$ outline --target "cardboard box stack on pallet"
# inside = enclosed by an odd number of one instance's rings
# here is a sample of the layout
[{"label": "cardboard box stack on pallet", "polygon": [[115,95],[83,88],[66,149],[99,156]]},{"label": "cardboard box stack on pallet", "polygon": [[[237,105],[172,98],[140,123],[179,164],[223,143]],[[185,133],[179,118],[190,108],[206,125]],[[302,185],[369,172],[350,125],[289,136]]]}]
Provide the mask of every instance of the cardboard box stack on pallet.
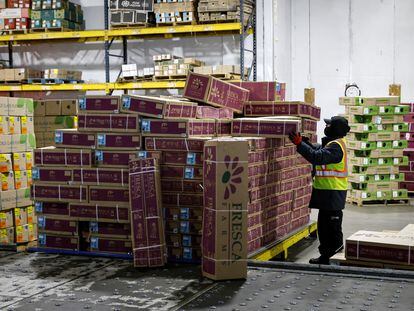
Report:
[{"label": "cardboard box stack on pallet", "polygon": [[154,65],[154,78],[157,79],[184,79],[188,76],[189,72],[193,71],[197,68],[204,65],[204,62],[201,61],[194,58],[183,58],[179,57],[169,54],[163,54],[159,55],[153,55]]},{"label": "cardboard box stack on pallet", "polygon": [[35,168],[33,172],[34,182],[32,194],[36,202],[36,211],[39,217],[39,247],[114,254],[131,254],[132,248],[130,214],[130,202],[128,184],[128,168],[129,162],[141,147],[141,138],[138,117],[119,113],[120,98],[115,96],[88,96],[78,100],[78,129],[56,130],[55,135],[56,148],[40,148],[35,151]]},{"label": "cardboard box stack on pallet", "polygon": [[30,197],[30,188],[32,181],[32,176],[31,172],[33,161],[33,150],[35,147],[35,143],[33,115],[33,100],[21,98],[13,98],[1,97],[0,100],[0,171],[1,183],[0,196],[0,248],[17,249],[21,246],[25,247],[28,243],[36,240],[37,236],[36,229],[36,219],[34,215],[33,203]]},{"label": "cardboard box stack on pallet", "polygon": [[0,30],[25,30],[30,28],[30,14],[31,0],[6,0],[0,1]]},{"label": "cardboard box stack on pallet", "polygon": [[9,68],[7,69],[0,69],[0,83],[5,82],[11,83],[12,82],[18,83],[33,84],[48,84],[46,83],[56,84],[69,83],[82,82],[82,71],[69,70],[65,69],[52,69],[38,70],[27,68]]},{"label": "cardboard box stack on pallet", "polygon": [[[145,158],[157,158],[160,164],[162,200],[165,222],[165,237],[169,261],[188,262],[196,262],[201,260],[201,239],[203,204],[203,189],[202,185],[203,171],[203,147],[205,142],[215,136],[230,135],[230,120],[233,116],[233,109],[226,107],[216,108],[208,106],[202,106],[190,101],[170,98],[161,98],[141,96],[123,96],[122,111],[141,116],[142,134],[145,140],[145,150],[139,154]],[[231,88],[235,93],[235,104],[241,106],[247,95],[247,91],[220,81],[216,81],[218,87]],[[216,102],[213,97],[210,102]],[[241,112],[240,108],[236,111]]]},{"label": "cardboard box stack on pallet", "polygon": [[111,27],[113,28],[122,27],[147,26],[155,23],[155,16],[153,12],[153,0],[138,0],[134,1],[114,0],[110,0],[109,10]]},{"label": "cardboard box stack on pallet", "polygon": [[408,165],[408,159],[403,153],[404,148],[407,148],[407,141],[400,138],[400,132],[408,132],[408,124],[404,122],[404,115],[408,113],[409,107],[400,104],[400,98],[396,96],[392,97],[346,97],[340,98],[340,104],[345,106],[346,114],[350,124],[351,131],[348,137],[349,170],[351,174],[349,180],[351,189],[348,194],[349,202],[361,205],[377,202],[384,203],[388,201],[395,201],[407,199],[407,190],[400,189],[399,182],[405,179],[399,168]]},{"label": "cardboard box stack on pallet", "polygon": [[156,21],[157,25],[187,24],[196,23],[197,19],[197,0],[185,0],[177,1],[179,0],[171,1],[159,0],[155,0],[154,7],[154,12],[156,17]]},{"label": "cardboard box stack on pallet", "polygon": [[31,23],[31,29],[42,29],[59,28],[63,30],[84,30],[85,26],[83,11],[80,5],[74,3],[67,0],[32,0]]},{"label": "cardboard box stack on pallet", "polygon": [[[233,21],[235,22],[240,21],[240,0],[200,0],[198,6],[198,13],[199,21],[204,23],[215,22],[228,22]],[[254,1],[246,0],[244,2],[244,24],[247,24],[249,18],[253,10]]]},{"label": "cardboard box stack on pallet", "polygon": [[[409,223],[406,227],[399,231],[385,231],[381,232],[367,231],[359,231],[346,239],[345,253],[346,259],[351,261],[356,264],[362,264],[366,266],[372,265],[378,267],[404,269],[412,268],[414,264],[414,251],[412,246],[414,242],[414,225]],[[381,264],[385,266],[378,266]]]},{"label": "cardboard box stack on pallet", "polygon": [[401,139],[408,141],[408,146],[403,152],[404,156],[408,157],[408,165],[400,167],[400,172],[404,174],[404,181],[400,182],[400,188],[408,190],[408,194],[411,198],[414,194],[414,103],[408,104],[402,104],[409,107],[409,113],[404,115],[404,120],[408,125],[408,132],[401,132]]},{"label": "cardboard box stack on pallet", "polygon": [[[210,75],[214,77],[219,78],[226,80],[240,80],[241,75],[241,71],[240,66],[234,65],[218,65],[214,66],[202,66],[194,68],[194,72],[199,74]],[[248,68],[245,68],[245,72],[244,73],[246,77],[248,74]]]},{"label": "cardboard box stack on pallet", "polygon": [[77,128],[77,119],[76,115],[77,111],[77,101],[72,99],[64,100],[66,99],[58,99],[54,100],[36,100],[34,103],[34,129],[36,136],[36,144],[38,148],[50,146],[55,146],[55,130],[60,129],[70,129]]}]

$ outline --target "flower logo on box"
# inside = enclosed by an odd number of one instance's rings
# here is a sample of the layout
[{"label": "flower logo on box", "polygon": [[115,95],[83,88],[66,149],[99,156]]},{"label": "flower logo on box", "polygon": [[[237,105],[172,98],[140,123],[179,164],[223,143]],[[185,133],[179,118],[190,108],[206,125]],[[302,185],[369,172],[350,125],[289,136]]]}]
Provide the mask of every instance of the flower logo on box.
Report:
[{"label": "flower logo on box", "polygon": [[230,195],[235,193],[237,189],[236,185],[241,183],[242,181],[241,177],[239,176],[244,170],[243,166],[239,166],[239,159],[240,158],[236,157],[232,160],[231,161],[231,157],[227,155],[224,160],[226,168],[226,170],[222,176],[222,182],[225,186],[225,190],[224,197],[225,200],[229,199]]},{"label": "flower logo on box", "polygon": [[192,89],[199,89],[203,86],[203,82],[199,79],[197,78],[193,80],[191,86]]}]

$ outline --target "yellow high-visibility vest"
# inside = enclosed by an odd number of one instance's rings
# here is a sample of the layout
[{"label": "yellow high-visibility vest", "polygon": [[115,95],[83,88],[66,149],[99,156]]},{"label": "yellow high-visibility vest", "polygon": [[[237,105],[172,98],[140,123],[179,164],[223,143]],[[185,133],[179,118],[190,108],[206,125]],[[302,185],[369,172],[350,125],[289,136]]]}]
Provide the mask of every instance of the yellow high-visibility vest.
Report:
[{"label": "yellow high-visibility vest", "polygon": [[343,138],[327,143],[326,147],[333,143],[338,143],[342,149],[343,155],[341,162],[333,164],[324,165],[320,165],[316,166],[316,172],[313,185],[314,189],[327,190],[348,190],[348,168],[347,161],[346,140]]}]

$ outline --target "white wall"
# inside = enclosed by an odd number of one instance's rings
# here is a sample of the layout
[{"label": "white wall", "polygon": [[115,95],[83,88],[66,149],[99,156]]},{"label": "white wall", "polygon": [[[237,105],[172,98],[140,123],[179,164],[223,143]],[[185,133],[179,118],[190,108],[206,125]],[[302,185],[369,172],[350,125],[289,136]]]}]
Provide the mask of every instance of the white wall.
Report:
[{"label": "white wall", "polygon": [[338,97],[343,96],[345,84],[351,82],[357,83],[365,96],[375,96],[388,95],[388,85],[395,82],[402,85],[402,102],[414,101],[414,70],[414,59],[411,54],[414,49],[414,20],[412,16],[414,9],[414,0],[292,0],[292,99],[302,99],[304,87],[316,87],[316,103],[322,107],[322,116],[327,117],[343,112],[343,108],[338,105]]}]

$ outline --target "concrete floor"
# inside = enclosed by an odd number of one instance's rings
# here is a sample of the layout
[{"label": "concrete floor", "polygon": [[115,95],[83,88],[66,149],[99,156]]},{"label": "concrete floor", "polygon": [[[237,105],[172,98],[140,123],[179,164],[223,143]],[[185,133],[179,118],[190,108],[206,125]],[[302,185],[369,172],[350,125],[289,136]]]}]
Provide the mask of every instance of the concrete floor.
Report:
[{"label": "concrete floor", "polygon": [[[389,206],[381,207],[375,206],[369,207],[358,207],[354,205],[348,205],[344,211],[343,227],[344,239],[345,239],[357,231],[361,230],[378,231],[388,230],[399,231],[408,224],[414,223],[414,206]],[[289,252],[289,261],[300,263],[307,263],[310,258],[317,257],[319,256],[318,249],[318,241],[310,238],[304,240],[296,246],[291,248]],[[317,211],[313,211],[311,218],[316,221],[317,217]]]},{"label": "concrete floor", "polygon": [[[363,272],[357,276],[348,276],[339,270],[330,275],[318,271],[311,273],[299,271],[285,272],[279,269],[259,270],[250,267],[248,281],[225,282],[217,283],[200,278],[200,266],[170,266],[164,269],[144,270],[134,269],[130,261],[57,255],[0,252],[0,310],[17,311],[82,310],[86,309],[103,311],[130,310],[250,310],[274,309],[269,304],[278,302],[282,310],[331,310],[340,302],[340,310],[414,310],[414,302],[411,296],[414,285],[414,273],[410,280],[405,271],[402,277],[408,281],[396,279],[388,281],[382,275],[370,281]],[[380,207],[360,208],[348,205],[344,214],[344,236],[346,237],[359,230],[399,230],[409,223],[413,223],[414,207]],[[289,262],[306,263],[310,258],[318,255],[317,249],[318,243],[316,239],[306,239],[290,250]],[[379,294],[383,285],[382,301],[374,299]],[[340,282],[345,282],[339,289],[334,289]],[[316,219],[318,212],[314,212],[311,218]],[[315,286],[324,279],[326,283]],[[331,269],[339,269],[332,265]]]}]

